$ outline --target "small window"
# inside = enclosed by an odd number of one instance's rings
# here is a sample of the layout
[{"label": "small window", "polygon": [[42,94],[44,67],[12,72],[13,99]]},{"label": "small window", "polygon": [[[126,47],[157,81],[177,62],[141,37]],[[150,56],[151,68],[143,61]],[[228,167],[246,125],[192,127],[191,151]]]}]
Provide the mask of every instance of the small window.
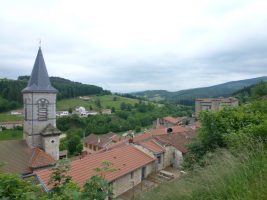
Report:
[{"label": "small window", "polygon": [[161,162],[161,156],[159,155],[157,156],[158,164],[162,163]]},{"label": "small window", "polygon": [[24,107],[24,116],[26,122],[28,120],[27,111],[27,104],[25,104]]},{"label": "small window", "polygon": [[38,120],[41,121],[47,121],[48,117],[48,104],[49,104],[48,100],[44,99],[40,99],[40,101],[39,99],[37,103],[38,105]]},{"label": "small window", "polygon": [[134,177],[134,172],[131,172],[131,179],[135,178]]},{"label": "small window", "polygon": [[24,118],[26,122],[28,119],[27,106],[27,101],[28,100],[24,99]]}]

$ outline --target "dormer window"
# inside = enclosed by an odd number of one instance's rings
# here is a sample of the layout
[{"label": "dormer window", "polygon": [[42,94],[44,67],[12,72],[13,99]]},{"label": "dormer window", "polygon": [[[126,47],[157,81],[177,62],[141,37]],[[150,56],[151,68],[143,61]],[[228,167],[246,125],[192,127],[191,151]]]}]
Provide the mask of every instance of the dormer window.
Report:
[{"label": "dormer window", "polygon": [[37,103],[38,105],[38,120],[41,121],[47,121],[48,117],[48,105],[49,103],[47,99],[40,99],[40,101],[39,99]]}]

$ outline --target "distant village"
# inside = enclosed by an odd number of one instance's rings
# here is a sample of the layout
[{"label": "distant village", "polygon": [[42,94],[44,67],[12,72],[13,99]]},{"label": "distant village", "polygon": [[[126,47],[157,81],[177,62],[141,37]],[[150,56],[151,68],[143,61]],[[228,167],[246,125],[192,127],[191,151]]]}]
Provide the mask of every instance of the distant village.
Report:
[{"label": "distant village", "polygon": [[[204,98],[195,100],[195,114],[191,117],[176,117],[168,116],[155,120],[151,129],[136,133],[130,130],[120,135],[112,132],[103,135],[91,134],[82,139],[83,147],[81,155],[70,158],[70,170],[67,174],[72,177],[73,181],[82,187],[88,179],[96,174],[95,169],[101,167],[102,161],[110,161],[115,170],[106,174],[105,178],[113,187],[114,196],[120,199],[128,199],[134,194],[155,186],[162,182],[170,181],[181,176],[186,172],[181,171],[181,166],[183,159],[187,152],[187,145],[194,140],[201,125],[197,119],[200,111],[206,110],[217,111],[225,107],[231,107],[238,106],[238,101],[234,98],[230,97],[228,98]],[[23,121],[9,122],[0,122],[1,129],[13,129],[17,127],[23,128],[23,140],[12,140],[0,141],[0,161],[5,162],[4,166],[0,168],[0,172],[6,172],[20,174],[23,178],[34,177],[42,186],[45,192],[51,190],[52,186],[49,182],[51,173],[51,169],[59,159],[68,158],[68,151],[59,151],[60,140],[62,133],[56,128],[56,122],[57,118],[63,117],[75,114],[81,117],[88,117],[95,115],[108,115],[112,114],[111,109],[91,110],[86,110],[83,106],[79,106],[71,112],[64,110],[56,112],[56,100],[57,90],[51,85],[43,57],[41,47],[37,55],[29,82],[26,88],[22,91],[24,106],[23,110],[15,111],[11,111],[10,115],[16,115],[23,116]],[[80,99],[86,101],[91,101],[90,96],[81,96]]]}]

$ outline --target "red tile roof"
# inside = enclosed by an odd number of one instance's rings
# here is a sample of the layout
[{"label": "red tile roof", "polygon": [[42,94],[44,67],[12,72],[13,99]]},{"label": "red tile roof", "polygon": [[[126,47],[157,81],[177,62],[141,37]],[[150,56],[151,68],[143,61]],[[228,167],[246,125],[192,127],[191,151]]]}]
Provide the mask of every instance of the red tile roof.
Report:
[{"label": "red tile roof", "polygon": [[4,166],[0,167],[0,172],[14,173],[18,174],[22,174],[31,173],[33,169],[34,168],[45,167],[47,166],[55,163],[55,160],[49,155],[42,150],[38,148],[35,148],[31,149],[27,144],[25,140],[8,140],[6,141],[0,141],[0,162],[4,162],[5,164]]},{"label": "red tile roof", "polygon": [[32,155],[29,161],[29,166],[32,168],[36,168],[52,165],[55,163],[55,160],[49,155],[42,150],[38,148],[33,148],[32,151]]},{"label": "red tile roof", "polygon": [[92,144],[100,147],[101,148],[102,148],[108,144],[113,141],[115,141],[115,142],[119,140],[117,135],[114,133],[111,132],[106,134],[100,135],[91,134],[85,138],[85,143],[90,144]]},{"label": "red tile roof", "polygon": [[170,123],[174,125],[175,125],[180,121],[178,119],[170,116],[166,117],[164,117],[163,120]]},{"label": "red tile roof", "polygon": [[[167,128],[165,127],[161,128],[152,129],[144,133],[135,135],[134,140],[135,143],[138,142],[150,139],[154,136],[162,135],[166,135],[167,133]],[[184,127],[177,125],[172,127],[171,126],[172,132],[173,133],[180,133],[188,131],[188,129]]]},{"label": "red tile roof", "polygon": [[188,151],[187,146],[187,145],[191,143],[193,138],[196,136],[196,132],[194,131],[189,131],[187,132],[179,133],[175,133],[163,135],[157,136],[155,138],[160,144],[165,145],[171,145],[175,147],[175,148],[183,153],[185,153]]},{"label": "red tile roof", "polygon": [[156,154],[160,153],[165,152],[165,149],[159,144],[154,140],[153,139],[146,141],[138,143],[142,146]]},{"label": "red tile roof", "polygon": [[[122,176],[127,174],[150,163],[156,159],[153,158],[131,145],[126,145],[119,148],[117,148],[107,151],[87,156],[79,160],[75,160],[71,162],[71,166],[70,171],[66,174],[73,178],[73,181],[80,185],[82,187],[88,179],[96,174],[95,169],[101,166],[102,161],[109,161],[113,163],[113,167],[117,170],[113,172],[108,172],[105,177],[109,182],[117,179]],[[47,187],[51,189],[51,185],[48,184],[50,178],[51,170],[46,169],[42,170],[36,172],[36,174]]]},{"label": "red tile roof", "polygon": [[188,129],[182,126],[177,125],[177,126],[170,127],[172,128],[172,133],[181,133],[189,131],[188,130]]}]

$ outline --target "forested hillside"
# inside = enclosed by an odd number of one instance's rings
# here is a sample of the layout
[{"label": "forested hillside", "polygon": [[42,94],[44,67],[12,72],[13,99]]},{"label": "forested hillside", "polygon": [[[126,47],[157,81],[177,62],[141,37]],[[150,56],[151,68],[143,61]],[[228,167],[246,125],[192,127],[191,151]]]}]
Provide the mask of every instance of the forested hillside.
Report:
[{"label": "forested hillside", "polygon": [[260,97],[267,95],[267,82],[262,81],[257,84],[249,86],[237,91],[238,92],[233,93],[233,96],[237,98],[238,99],[240,103],[245,103],[249,101],[254,100]]},{"label": "forested hillside", "polygon": [[157,101],[164,100],[170,101],[181,104],[188,105],[193,105],[196,98],[207,98],[226,97],[230,96],[236,91],[255,84],[263,80],[267,81],[267,77],[265,75],[264,77],[260,77],[256,78],[237,81],[228,82],[226,83],[208,87],[198,88],[178,91],[176,92],[171,92],[164,90],[153,90],[133,93],[133,95],[135,95],[139,97],[143,97],[148,99]]},{"label": "forested hillside", "polygon": [[[4,79],[0,79],[0,112],[1,112],[16,108],[22,105],[22,97],[21,90],[26,87],[27,83],[29,79],[29,76],[21,76],[16,80]],[[59,92],[57,96],[58,99],[68,98],[80,96],[85,95],[110,94],[110,91],[104,90],[100,87],[92,85],[84,84],[78,82],[74,82],[63,78],[57,77],[51,77],[50,79],[52,84]]]}]

